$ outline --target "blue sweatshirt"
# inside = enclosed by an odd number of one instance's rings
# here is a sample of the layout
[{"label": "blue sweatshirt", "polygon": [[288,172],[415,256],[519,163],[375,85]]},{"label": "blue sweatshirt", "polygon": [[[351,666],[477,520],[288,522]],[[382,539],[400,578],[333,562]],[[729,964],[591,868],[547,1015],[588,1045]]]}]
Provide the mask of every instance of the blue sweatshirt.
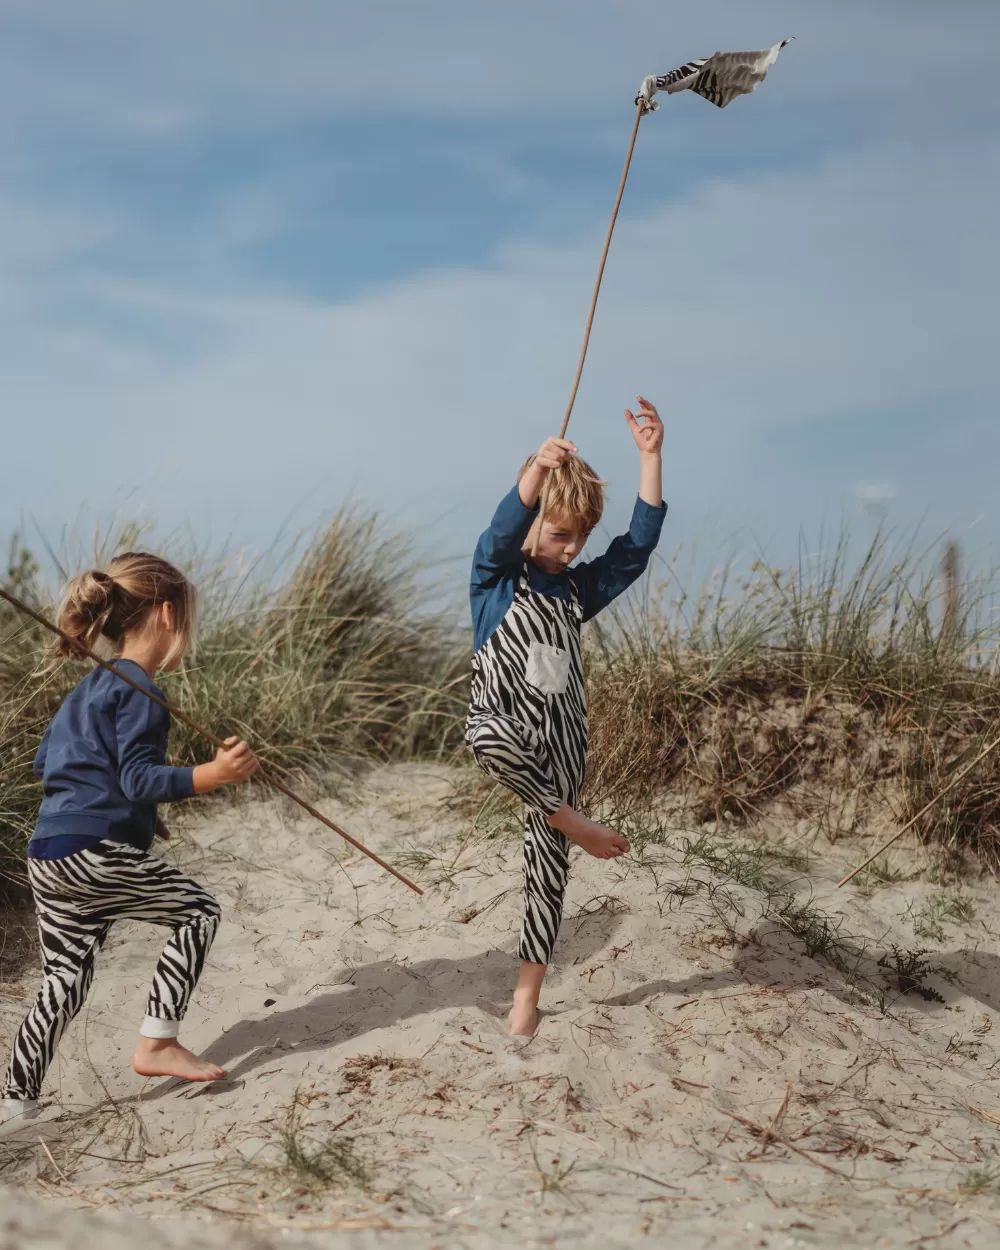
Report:
[{"label": "blue sweatshirt", "polygon": [[[94,668],[66,698],[43,735],[33,766],[43,785],[43,801],[28,853],[32,858],[59,858],[104,839],[146,850],[152,845],[157,821],[157,803],[185,799],[193,795],[193,769],[165,766],[170,717],[167,710],[104,669]],[[163,694],[137,662],[119,659],[113,662],[133,680],[163,698]]]},{"label": "blue sweatshirt", "polygon": [[[628,533],[613,539],[604,555],[556,574],[549,574],[528,559],[527,564],[529,586],[533,592],[569,600],[572,584],[576,587],[585,622],[598,614],[642,575],[658,542],[666,510],[665,503],[656,508],[637,497]],[[480,538],[474,555],[470,591],[475,651],[479,650],[496,630],[511,606],[525,561],[522,548],[539,507],[528,508],[522,503],[516,485],[498,506],[488,530]]]}]

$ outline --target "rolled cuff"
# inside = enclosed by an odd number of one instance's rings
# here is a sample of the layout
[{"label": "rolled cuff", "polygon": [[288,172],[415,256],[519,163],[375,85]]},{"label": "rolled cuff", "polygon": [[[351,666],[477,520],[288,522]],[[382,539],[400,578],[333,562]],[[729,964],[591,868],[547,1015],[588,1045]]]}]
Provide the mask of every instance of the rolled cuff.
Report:
[{"label": "rolled cuff", "polygon": [[38,1114],[38,1103],[36,1099],[28,1097],[23,1098],[10,1094],[0,1100],[0,1124],[10,1123],[22,1120],[28,1120],[36,1118]]},{"label": "rolled cuff", "polygon": [[139,1030],[141,1036],[153,1039],[170,1039],[175,1038],[179,1035],[180,1021],[159,1018],[146,1015]]}]

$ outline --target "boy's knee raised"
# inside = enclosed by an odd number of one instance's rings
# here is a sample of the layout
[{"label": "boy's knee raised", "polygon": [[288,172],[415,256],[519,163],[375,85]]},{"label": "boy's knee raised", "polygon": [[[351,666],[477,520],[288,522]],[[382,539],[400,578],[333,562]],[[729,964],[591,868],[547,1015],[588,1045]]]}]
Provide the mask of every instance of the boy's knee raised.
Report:
[{"label": "boy's knee raised", "polygon": [[531,756],[535,745],[532,732],[525,726],[504,718],[487,718],[480,721],[469,732],[467,740],[473,754],[479,764],[489,771],[490,766],[510,767]]},{"label": "boy's knee raised", "polygon": [[481,763],[491,757],[495,750],[497,739],[496,727],[493,721],[485,720],[478,722],[474,727],[470,728],[467,734],[467,743],[477,761]]}]

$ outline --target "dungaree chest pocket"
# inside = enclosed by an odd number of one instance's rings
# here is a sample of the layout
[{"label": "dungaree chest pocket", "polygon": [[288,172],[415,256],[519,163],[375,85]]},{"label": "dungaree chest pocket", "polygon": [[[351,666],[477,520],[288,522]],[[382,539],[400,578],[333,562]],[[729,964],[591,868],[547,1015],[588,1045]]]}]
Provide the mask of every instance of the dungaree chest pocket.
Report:
[{"label": "dungaree chest pocket", "polygon": [[570,669],[570,653],[566,650],[534,641],[529,645],[525,672],[525,676],[528,683],[547,695],[558,695],[564,693],[567,687]]}]

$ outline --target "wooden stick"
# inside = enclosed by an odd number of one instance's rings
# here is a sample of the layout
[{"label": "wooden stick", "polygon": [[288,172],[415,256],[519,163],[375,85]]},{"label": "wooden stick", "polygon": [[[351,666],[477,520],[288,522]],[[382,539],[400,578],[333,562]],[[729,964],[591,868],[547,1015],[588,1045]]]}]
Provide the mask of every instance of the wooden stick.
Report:
[{"label": "wooden stick", "polygon": [[[613,234],[627,179],[641,119],[648,110],[647,102],[641,95],[637,103],[635,118],[622,174],[603,248],[589,310],[581,352],[559,436],[565,438],[566,433],[581,380],[590,339],[599,294]],[[531,551],[532,557],[537,555],[541,525],[546,513],[551,477],[547,471],[542,487],[537,528]]]},{"label": "wooden stick", "polygon": [[1000,745],[1000,738],[997,738],[981,751],[979,755],[959,773],[909,821],[892,837],[862,863],[855,868],[838,883],[838,888],[843,886],[884,852],[915,825],[932,808],[970,772]]},{"label": "wooden stick", "polygon": [[[217,736],[197,723],[166,700],[156,695],[76,640],[71,638],[45,617],[1,587],[0,597],[42,626],[60,637],[78,652],[167,710],[171,716],[182,722],[216,747],[226,749],[225,743]],[[258,766],[257,777],[295,803],[419,895],[423,895],[423,890],[332,821],[282,782],[266,773]]]}]

